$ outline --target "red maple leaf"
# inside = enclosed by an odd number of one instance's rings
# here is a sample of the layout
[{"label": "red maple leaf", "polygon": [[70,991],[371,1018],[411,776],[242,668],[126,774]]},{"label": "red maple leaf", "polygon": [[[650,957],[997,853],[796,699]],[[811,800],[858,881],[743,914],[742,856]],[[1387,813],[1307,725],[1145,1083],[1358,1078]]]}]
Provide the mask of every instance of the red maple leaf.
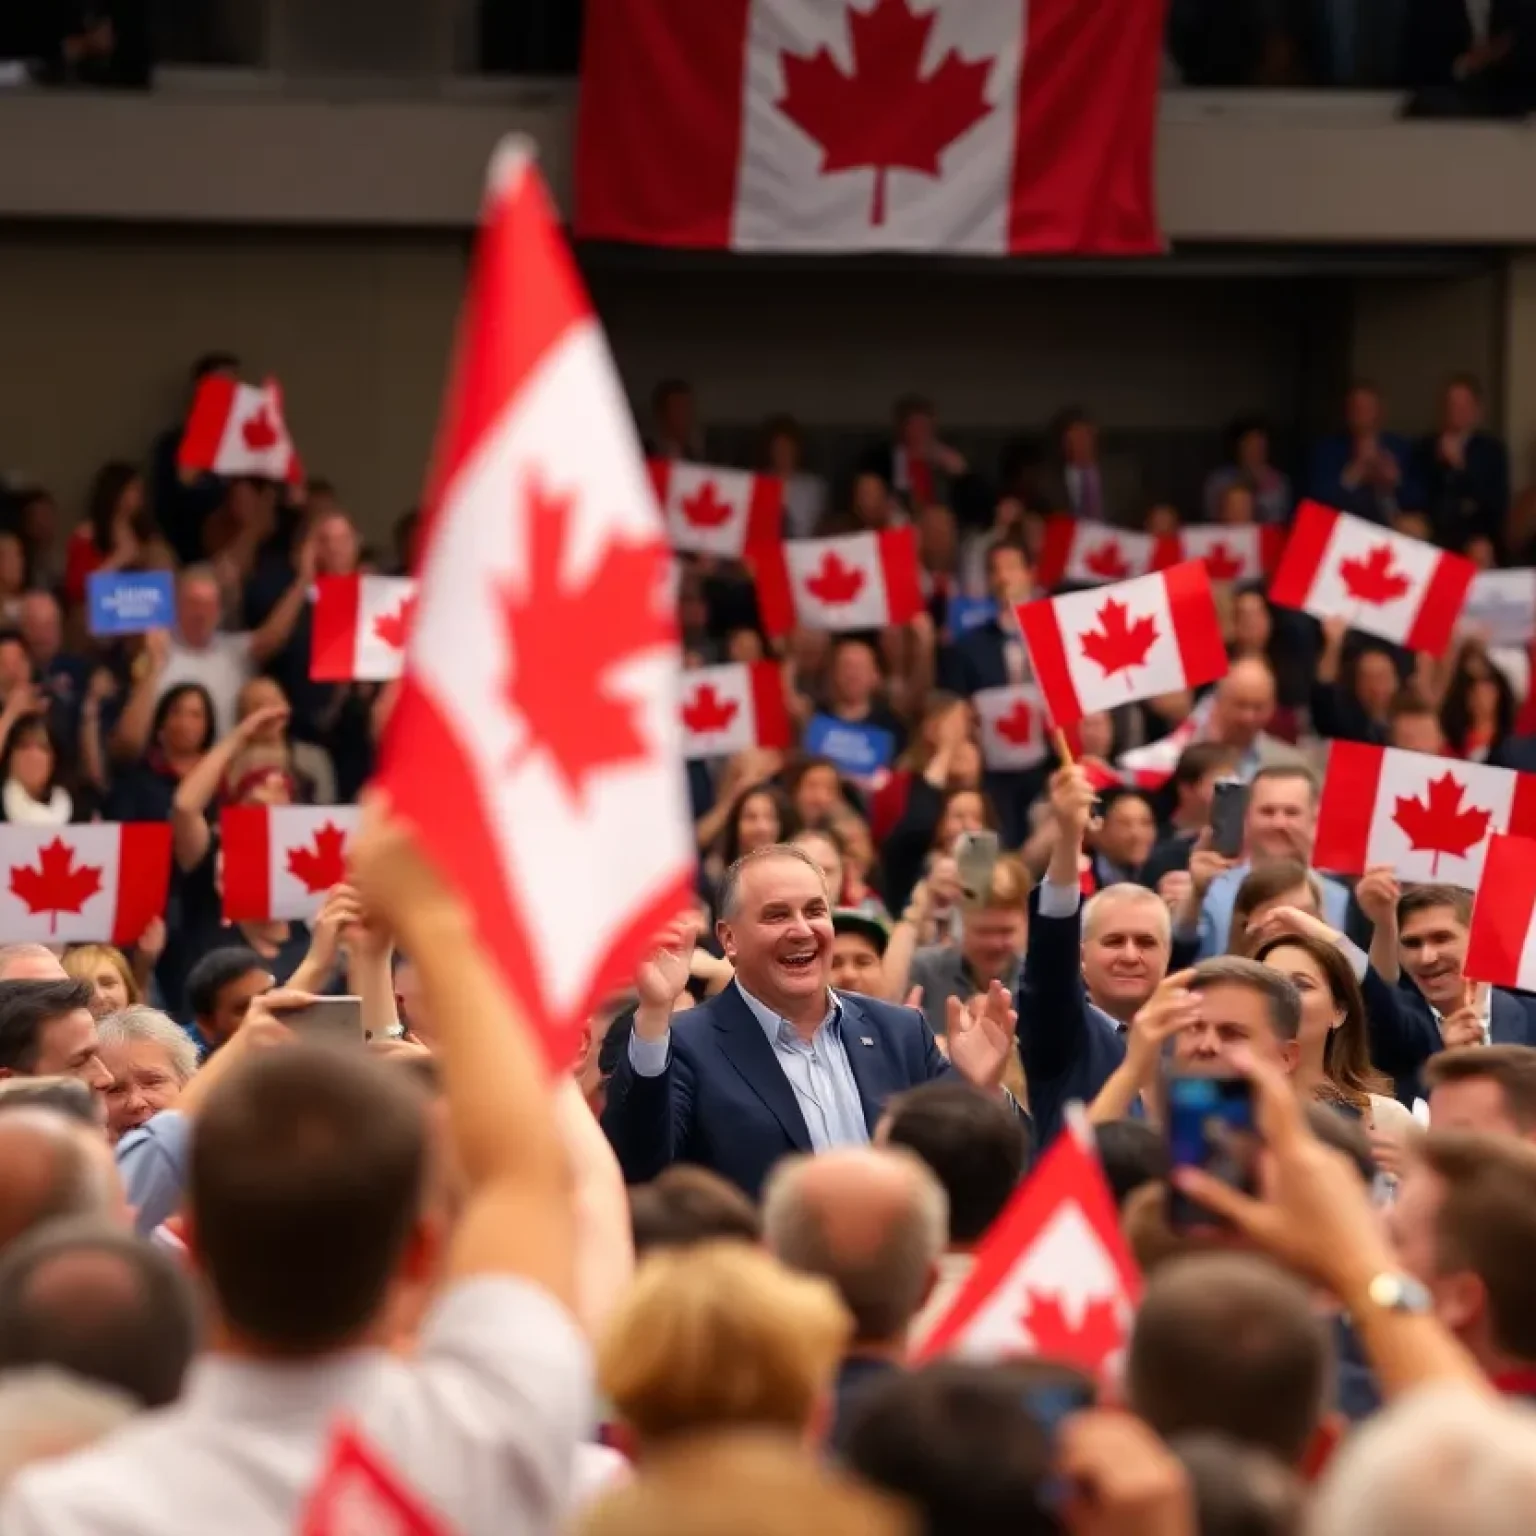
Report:
[{"label": "red maple leaf", "polygon": [[345,858],[346,832],[328,820],[317,828],[310,843],[290,848],[287,857],[287,869],[311,894],[328,891],[345,880],[347,871]]},{"label": "red maple leaf", "polygon": [[1431,877],[1437,877],[1439,857],[1445,853],[1462,859],[1488,835],[1491,811],[1474,807],[1460,808],[1466,788],[1448,771],[1436,779],[1428,782],[1424,798],[1397,796],[1392,819],[1407,836],[1413,850],[1432,851]]},{"label": "red maple leaf", "polygon": [[708,734],[722,730],[729,725],[739,711],[739,703],[734,700],[720,698],[712,684],[702,684],[682,710],[682,721],[690,731],[699,734]]},{"label": "red maple leaf", "polygon": [[1235,581],[1242,573],[1245,562],[1221,541],[1217,541],[1209,547],[1204,557],[1210,579],[1214,581]]},{"label": "red maple leaf", "polygon": [[1412,584],[1408,575],[1394,569],[1394,557],[1391,545],[1384,543],[1372,548],[1365,557],[1357,557],[1341,560],[1339,567],[1340,578],[1351,597],[1373,605],[1382,605],[1404,596]]},{"label": "red maple leaf", "polygon": [[245,446],[255,452],[261,452],[273,447],[278,439],[277,430],[271,418],[268,406],[263,405],[243,423],[241,430]]},{"label": "red maple leaf", "polygon": [[418,595],[413,593],[403,598],[396,611],[377,616],[373,622],[374,633],[384,643],[395,649],[403,649],[414,614]]},{"label": "red maple leaf", "polygon": [[502,595],[514,666],[504,686],[506,699],[525,722],[530,745],[547,751],[573,797],[581,797],[585,779],[600,768],[645,759],[650,749],[636,722],[638,702],[612,689],[609,676],[622,661],[675,639],[675,626],[661,597],[671,558],[663,544],[608,543],[599,559],[574,580],[565,571],[573,493],[553,494],[531,478],[526,487],[528,570],[520,589],[504,588]]},{"label": "red maple leaf", "polygon": [[851,602],[857,597],[865,582],[865,573],[857,567],[845,565],[834,550],[828,550],[818,571],[805,580],[806,590],[821,602],[829,606],[837,606]]},{"label": "red maple leaf", "polygon": [[1022,699],[1016,701],[1008,713],[999,717],[995,727],[998,735],[1004,740],[1018,746],[1022,746],[1028,743],[1031,736],[1032,712],[1027,702]]},{"label": "red maple leaf", "polygon": [[696,527],[705,528],[719,527],[728,522],[735,512],[732,506],[718,496],[713,481],[705,481],[692,495],[681,499],[680,508],[685,520]]},{"label": "red maple leaf", "polygon": [[61,836],[39,848],[36,868],[29,865],[13,866],[10,871],[10,891],[25,903],[30,914],[50,913],[50,933],[56,932],[58,914],[65,912],[78,914],[86,901],[101,890],[101,867],[74,866],[74,850]]},{"label": "red maple leaf", "polygon": [[1144,664],[1147,653],[1157,638],[1156,624],[1151,616],[1141,617],[1132,624],[1127,622],[1127,605],[1110,598],[1097,612],[1099,629],[1085,631],[1081,636],[1083,652],[1100,666],[1107,678],[1116,672]]},{"label": "red maple leaf", "polygon": [[1106,1297],[1095,1297],[1087,1305],[1079,1322],[1075,1326],[1067,1322],[1060,1294],[1045,1295],[1030,1289],[1027,1293],[1027,1308],[1020,1320],[1034,1342],[1036,1355],[1073,1364],[1094,1371],[1127,1342],[1114,1300]]},{"label": "red maple leaf", "polygon": [[896,168],[938,177],[940,153],[994,110],[984,95],[993,60],[964,61],[952,47],[925,78],[919,73],[935,13],[914,14],[908,0],[879,0],[870,10],[846,9],[854,70],[845,73],[825,46],[809,57],[785,52],[781,57],[786,88],[776,107],[822,148],[821,175],[862,168],[875,170],[870,222],[877,227],[885,222],[887,172]]},{"label": "red maple leaf", "polygon": [[1110,540],[1094,548],[1083,559],[1084,568],[1108,580],[1119,580],[1130,576],[1131,571],[1117,542]]}]

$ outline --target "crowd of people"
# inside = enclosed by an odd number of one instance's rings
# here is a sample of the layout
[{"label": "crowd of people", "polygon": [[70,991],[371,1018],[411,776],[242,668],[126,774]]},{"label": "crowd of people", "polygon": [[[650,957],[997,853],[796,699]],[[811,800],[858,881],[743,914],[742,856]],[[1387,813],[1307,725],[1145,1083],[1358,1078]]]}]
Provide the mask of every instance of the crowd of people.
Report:
[{"label": "crowd of people", "polygon": [[[1048,516],[1173,533],[1182,523],[1287,524],[1303,495],[1495,565],[1521,562],[1505,454],[1464,377],[1447,385],[1440,430],[1421,443],[1391,433],[1373,387],[1350,391],[1343,430],[1284,472],[1259,421],[1240,422],[1197,507],[1142,506],[1134,466],[1103,461],[1090,417],[1064,413],[1052,461],[978,467],[947,443],[928,401],[903,400],[890,443],[834,482],[808,472],[793,421],[771,424],[762,469],[782,477],[787,536],[915,526],[925,607],[912,622],[871,632],[765,635],[749,570],[716,557],[680,556],[678,606],[685,668],[743,660],[777,667],[794,744],[686,764],[699,858],[696,904],[651,945],[628,990],[593,1015],[577,1062],[551,1092],[535,1035],[413,831],[374,799],[348,845],[348,873],[309,923],[224,921],[218,812],[230,806],[353,802],[363,793],[394,684],[316,683],[308,675],[314,577],[410,568],[415,518],[371,551],[328,484],[295,489],[178,472],[174,426],[139,467],[106,465],[73,532],[43,488],[13,487],[0,526],[0,791],[3,822],[166,821],[175,865],[166,909],[130,947],[0,948],[0,1530],[10,1534],[337,1530],[670,1532],[1189,1533],[1502,1532],[1536,1481],[1536,1338],[1528,1323],[1536,1245],[1536,999],[1468,977],[1469,892],[1375,868],[1348,879],[1313,865],[1320,786],[1335,739],[1521,767],[1536,745],[1517,730],[1528,676],[1472,628],[1443,656],[1422,656],[1270,604],[1262,581],[1217,586],[1230,666],[1213,688],[1092,715],[1030,769],[988,767],[973,697],[1033,678],[1014,608],[1034,597]],[[1060,1358],[918,1360],[1014,1194],[1061,1136],[1091,1136],[1146,1289],[1123,1349],[1100,1376]],[[1257,1180],[1241,1188],[1170,1157],[1167,1083],[1185,1073],[1246,1081],[1263,1150]],[[119,641],[86,632],[91,574],[173,568],[175,628]],[[692,390],[673,380],[656,390],[647,448],[656,457],[704,457]],[[824,717],[889,739],[890,757],[870,772],[804,748],[807,728]],[[374,1524],[306,1527],[304,1510],[362,1464]],[[327,991],[360,999],[361,1038],[338,1050],[300,1021]],[[1223,782],[1246,787],[1236,848],[1219,851],[1211,810]],[[1163,783],[1124,770],[1126,752],[1172,741]]]}]

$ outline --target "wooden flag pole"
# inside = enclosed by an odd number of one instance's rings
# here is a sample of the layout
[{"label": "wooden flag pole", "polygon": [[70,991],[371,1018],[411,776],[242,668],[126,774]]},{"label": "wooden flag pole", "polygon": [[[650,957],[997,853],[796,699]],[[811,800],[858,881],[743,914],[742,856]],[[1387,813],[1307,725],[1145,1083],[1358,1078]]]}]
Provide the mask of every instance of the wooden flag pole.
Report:
[{"label": "wooden flag pole", "polygon": [[1064,729],[1058,728],[1054,730],[1053,739],[1060,760],[1063,766],[1072,766],[1076,762],[1068,742]]}]

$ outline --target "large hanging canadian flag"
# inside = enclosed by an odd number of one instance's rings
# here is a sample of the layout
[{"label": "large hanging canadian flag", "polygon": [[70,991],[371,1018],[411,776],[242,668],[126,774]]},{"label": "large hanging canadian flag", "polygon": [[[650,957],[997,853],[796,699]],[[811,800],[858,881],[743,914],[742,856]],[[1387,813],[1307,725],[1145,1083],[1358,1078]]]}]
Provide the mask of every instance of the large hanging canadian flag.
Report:
[{"label": "large hanging canadian flag", "polygon": [[792,745],[792,728],[784,691],[784,681],[777,664],[765,661],[752,664],[731,663],[694,669],[685,673],[681,711],[684,756],[693,760],[732,755],[751,748],[785,749]]},{"label": "large hanging canadian flag", "polygon": [[1318,618],[1344,618],[1352,627],[1420,652],[1438,653],[1448,646],[1477,570],[1471,561],[1421,541],[1312,502],[1304,502],[1297,512],[1285,551],[1270,587],[1270,600],[1278,605],[1305,610]]},{"label": "large hanging canadian flag", "polygon": [[541,180],[524,148],[514,143],[495,155],[425,511],[417,601],[400,693],[381,742],[378,781],[475,916],[482,942],[545,1044],[553,1070],[569,1065],[590,1008],[628,978],[654,933],[690,902],[696,861],[679,760],[681,665],[671,572],[672,560],[625,396]]},{"label": "large hanging canadian flag", "polygon": [[205,377],[196,391],[178,449],[177,464],[182,469],[231,477],[252,477],[296,484],[303,480],[303,470],[285,419],[280,385],[270,379],[260,386],[249,385],[225,376]]},{"label": "large hanging canadian flag", "polygon": [[1057,1138],[983,1239],[971,1271],[949,1307],[912,1349],[917,1360],[953,1355],[990,1363],[1025,1357],[1040,1357],[1072,1364],[1096,1374],[1109,1371],[1123,1353],[1141,1293],[1141,1275],[1123,1237],[1114,1200],[1096,1155],[1085,1142],[1086,1130],[1072,1129]]},{"label": "large hanging canadian flag", "polygon": [[9,823],[0,826],[0,878],[4,879],[4,896],[0,898],[0,943],[31,942],[53,943],[108,942],[123,948],[137,943],[150,922],[164,912],[171,867],[170,829],[167,823],[96,823],[46,827]]},{"label": "large hanging canadian flag", "polygon": [[773,542],[781,536],[783,480],[775,476],[678,460],[655,459],[648,465],[673,549],[738,560],[750,544]]},{"label": "large hanging canadian flag", "polygon": [[318,911],[330,889],[346,881],[346,846],[360,813],[357,806],[279,806],[241,805],[226,807],[221,813],[220,832],[222,903],[226,921],[308,920]]},{"label": "large hanging canadian flag", "polygon": [[1017,609],[1018,619],[1053,726],[1066,727],[1088,714],[1154,696],[1194,688],[1222,676],[1228,668],[1226,651],[1206,569],[1198,560],[1104,588],[1025,603]]},{"label": "large hanging canadian flag", "polygon": [[405,645],[416,603],[416,583],[412,578],[371,575],[322,576],[317,579],[311,622],[311,679],[317,681],[386,681],[399,676],[403,668]]},{"label": "large hanging canadian flag", "polygon": [[1447,759],[1438,756],[1336,740],[1330,746],[1312,861],[1316,867],[1344,874],[1358,874],[1375,865],[1392,865],[1402,882],[1438,882],[1478,889],[1492,832],[1536,836],[1536,775]]},{"label": "large hanging canadian flag", "polygon": [[577,119],[575,226],[577,236],[657,245],[793,251],[948,250],[983,256],[1018,252],[1142,254],[1160,250],[1154,205],[1153,140],[1166,11],[1162,0],[605,0],[588,8]]},{"label": "large hanging canadian flag", "polygon": [[908,623],[923,610],[915,533],[911,525],[898,528],[768,544],[747,552],[756,582],[760,618],[769,636],[785,636],[797,626],[815,630],[838,631],[873,629]]},{"label": "large hanging canadian flag", "polygon": [[1158,568],[1159,541],[1148,534],[1114,528],[1102,523],[1081,520],[1058,513],[1047,518],[1045,533],[1035,573],[1040,586],[1050,589],[1066,583],[1077,585],[1102,585],[1145,575]]}]

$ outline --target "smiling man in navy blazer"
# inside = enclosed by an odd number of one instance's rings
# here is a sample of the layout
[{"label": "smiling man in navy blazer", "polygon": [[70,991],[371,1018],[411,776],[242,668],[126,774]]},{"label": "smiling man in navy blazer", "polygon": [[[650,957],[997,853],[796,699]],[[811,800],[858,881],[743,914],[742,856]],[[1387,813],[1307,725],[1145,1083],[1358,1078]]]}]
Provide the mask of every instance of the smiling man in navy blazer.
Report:
[{"label": "smiling man in navy blazer", "polygon": [[691,919],[672,928],[636,976],[640,1002],[627,1052],[610,1083],[602,1121],[629,1183],[647,1182],[675,1161],[707,1167],[756,1197],[771,1166],[785,1155],[867,1143],[888,1099],[904,1090],[956,1071],[980,1087],[997,1093],[1014,1040],[1016,1017],[1006,990],[996,983],[986,996],[950,1005],[947,1061],[920,1012],[829,988],[834,933],[828,895],[820,869],[802,848],[773,844],[746,855],[728,870],[720,886],[718,936],[737,977],[705,1005],[674,1016],[672,1006],[685,988],[697,923]]}]

